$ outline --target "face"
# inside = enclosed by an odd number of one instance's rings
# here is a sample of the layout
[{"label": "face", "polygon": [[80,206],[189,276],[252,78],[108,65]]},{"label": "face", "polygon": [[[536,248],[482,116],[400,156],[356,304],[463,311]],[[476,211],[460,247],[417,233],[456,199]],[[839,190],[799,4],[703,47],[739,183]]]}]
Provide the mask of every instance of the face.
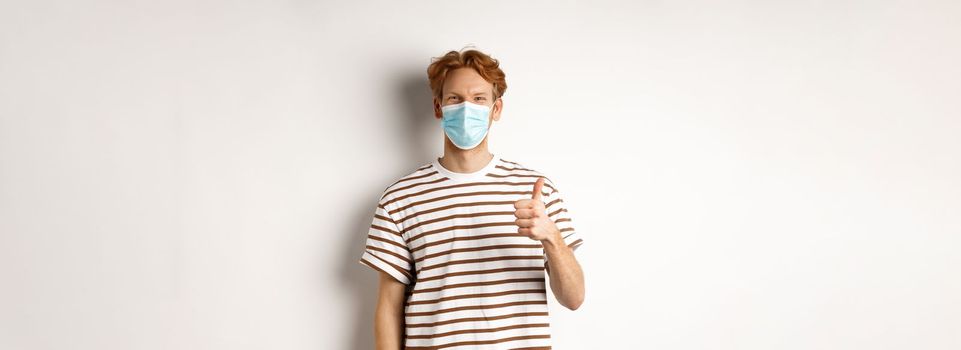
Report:
[{"label": "face", "polygon": [[443,119],[441,108],[443,106],[457,104],[467,101],[472,103],[484,105],[492,107],[490,119],[490,125],[494,121],[499,120],[502,103],[501,99],[494,100],[493,89],[493,84],[487,81],[478,73],[473,68],[460,68],[449,72],[443,85],[443,89],[440,100],[435,97],[433,102],[435,115],[436,119]]}]

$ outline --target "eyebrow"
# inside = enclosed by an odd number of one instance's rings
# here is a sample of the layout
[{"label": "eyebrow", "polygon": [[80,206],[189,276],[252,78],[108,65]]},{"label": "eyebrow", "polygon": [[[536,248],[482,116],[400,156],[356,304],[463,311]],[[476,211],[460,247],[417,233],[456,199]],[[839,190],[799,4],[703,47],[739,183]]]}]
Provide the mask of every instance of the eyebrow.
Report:
[{"label": "eyebrow", "polygon": [[[490,95],[490,91],[479,91],[481,92],[476,92],[472,94],[473,96],[482,95]],[[459,93],[455,92],[448,92],[448,95],[456,95],[461,96]]]}]

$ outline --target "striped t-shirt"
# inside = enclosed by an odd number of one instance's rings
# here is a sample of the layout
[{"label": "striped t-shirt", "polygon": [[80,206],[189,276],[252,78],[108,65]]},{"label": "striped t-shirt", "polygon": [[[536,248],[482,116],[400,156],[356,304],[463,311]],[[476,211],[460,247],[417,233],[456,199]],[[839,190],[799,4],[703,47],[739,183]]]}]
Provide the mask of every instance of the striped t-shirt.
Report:
[{"label": "striped t-shirt", "polygon": [[555,184],[541,173],[495,155],[485,167],[473,173],[456,173],[442,167],[437,159],[404,176],[386,188],[377,206],[360,262],[389,275],[408,286],[405,307],[404,349],[551,349],[545,276],[547,256],[541,243],[517,233],[514,201],[531,198],[537,177],[545,177],[542,195],[549,217],[555,222],[568,246],[576,249],[584,242],[574,230],[569,212]]}]

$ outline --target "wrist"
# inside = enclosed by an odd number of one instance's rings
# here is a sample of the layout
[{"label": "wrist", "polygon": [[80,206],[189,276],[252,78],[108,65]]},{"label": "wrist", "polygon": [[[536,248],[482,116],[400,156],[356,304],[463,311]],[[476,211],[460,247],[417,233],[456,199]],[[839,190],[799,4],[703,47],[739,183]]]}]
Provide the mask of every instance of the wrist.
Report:
[{"label": "wrist", "polygon": [[566,246],[564,242],[563,238],[558,230],[556,230],[551,234],[547,236],[549,237],[541,241],[542,245],[543,245],[545,250],[555,250]]}]

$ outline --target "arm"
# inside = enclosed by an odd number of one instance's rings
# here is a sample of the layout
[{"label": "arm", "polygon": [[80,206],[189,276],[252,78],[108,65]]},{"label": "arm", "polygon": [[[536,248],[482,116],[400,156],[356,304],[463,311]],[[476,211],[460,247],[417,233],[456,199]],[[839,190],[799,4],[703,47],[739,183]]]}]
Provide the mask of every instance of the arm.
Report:
[{"label": "arm", "polygon": [[519,233],[542,243],[547,257],[547,263],[545,267],[549,275],[551,289],[559,303],[571,310],[575,310],[583,303],[585,295],[584,279],[582,270],[573,253],[573,249],[566,244],[559,229],[547,213],[541,196],[544,178],[538,178],[534,186],[532,198],[515,201],[515,215]]},{"label": "arm", "polygon": [[549,275],[550,286],[555,297],[560,304],[571,310],[575,310],[583,303],[585,292],[583,272],[570,247],[566,245],[559,231],[554,227],[554,234],[542,241],[547,257],[547,271]]},{"label": "arm", "polygon": [[404,317],[404,306],[406,289],[405,285],[384,272],[380,272],[379,293],[374,322],[376,347],[377,350],[396,350],[401,349],[403,345]]}]

